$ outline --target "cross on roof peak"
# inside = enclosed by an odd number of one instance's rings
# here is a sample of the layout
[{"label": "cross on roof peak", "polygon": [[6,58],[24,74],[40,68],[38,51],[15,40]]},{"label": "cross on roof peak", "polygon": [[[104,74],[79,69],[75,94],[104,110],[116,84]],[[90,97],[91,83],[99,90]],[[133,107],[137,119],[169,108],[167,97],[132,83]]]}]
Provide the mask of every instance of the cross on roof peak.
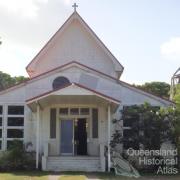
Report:
[{"label": "cross on roof peak", "polygon": [[76,8],[79,6],[75,3],[71,6],[74,8],[74,12],[76,12]]}]

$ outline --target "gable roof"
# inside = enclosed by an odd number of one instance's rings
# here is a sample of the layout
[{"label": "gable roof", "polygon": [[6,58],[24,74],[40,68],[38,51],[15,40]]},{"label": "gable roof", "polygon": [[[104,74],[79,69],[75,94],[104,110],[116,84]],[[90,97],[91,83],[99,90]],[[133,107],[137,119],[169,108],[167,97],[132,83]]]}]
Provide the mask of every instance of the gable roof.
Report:
[{"label": "gable roof", "polygon": [[120,63],[110,51],[105,45],[98,37],[94,32],[87,24],[77,12],[76,11],[72,13],[72,14],[59,29],[45,45],[33,59],[27,66],[26,68],[27,72],[31,78],[32,69],[34,69],[30,67],[39,60],[38,59],[42,53],[46,51],[50,46],[50,45],[54,40],[55,42],[56,37],[63,32],[63,31],[74,19],[78,20],[81,24],[90,34],[93,38],[100,46],[104,51],[110,58],[114,64],[116,69],[116,71],[118,74],[118,78],[120,77],[124,69],[124,68]]},{"label": "gable roof", "polygon": [[68,83],[70,84],[61,87],[55,90],[52,90],[39,95],[32,98],[26,100],[27,105],[28,104],[32,102],[37,101],[41,99],[50,95],[52,95],[56,92],[61,91],[59,90],[65,89],[69,87],[78,87],[78,88],[86,90],[87,92],[91,92],[92,94],[102,98],[109,101],[114,103],[116,104],[120,104],[120,101],[119,100],[112,97],[106,95],[100,92],[94,90],[90,88],[85,86],[78,83]]},{"label": "gable roof", "polygon": [[62,69],[75,64],[82,67],[90,70],[110,79],[113,80],[123,86],[133,90],[139,93],[154,99],[160,102],[173,105],[175,104],[174,102],[168,99],[160,97],[154,94],[141,89],[130,84],[121,80],[115,78],[111,76],[97,70],[80,63],[75,61],[74,61],[67,63],[51,70],[34,77],[29,79],[24,82],[17,84],[11,87],[5,89],[1,91],[0,90],[0,95],[7,92],[26,85],[28,83],[33,80],[37,80],[40,77],[42,77],[49,74],[50,73],[56,72],[56,70]]}]

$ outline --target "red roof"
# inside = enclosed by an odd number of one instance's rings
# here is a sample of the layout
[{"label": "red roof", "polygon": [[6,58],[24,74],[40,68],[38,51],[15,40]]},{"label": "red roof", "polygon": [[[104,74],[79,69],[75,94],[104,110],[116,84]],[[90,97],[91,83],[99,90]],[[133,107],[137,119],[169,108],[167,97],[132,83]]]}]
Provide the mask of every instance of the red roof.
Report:
[{"label": "red roof", "polygon": [[114,98],[109,96],[97,91],[85,86],[78,83],[70,83],[70,84],[63,86],[55,90],[52,90],[39,95],[32,98],[26,100],[27,104],[29,101],[32,101],[42,97],[48,95],[52,93],[68,87],[74,85],[75,85],[79,87],[87,90],[92,92],[105,98],[112,99],[110,100],[114,101],[119,104],[120,102],[120,100]]},{"label": "red roof", "polygon": [[14,87],[22,85],[29,82],[30,81],[37,78],[54,71],[58,69],[60,69],[69,65],[73,64],[73,63],[81,66],[91,70],[98,73],[111,79],[116,81],[118,83],[122,85],[123,85],[123,84],[139,91],[147,96],[151,97],[151,99],[153,95],[156,98],[161,99],[165,101],[167,101],[173,104],[174,104],[174,102],[168,99],[160,97],[152,93],[145,91],[130,84],[121,80],[115,78],[109,75],[97,70],[80,63],[76,61],[72,61],[70,62],[65,64],[50,70],[46,72],[34,77],[29,79],[22,83],[17,84],[1,91],[0,92],[2,92],[6,90],[10,89]]}]

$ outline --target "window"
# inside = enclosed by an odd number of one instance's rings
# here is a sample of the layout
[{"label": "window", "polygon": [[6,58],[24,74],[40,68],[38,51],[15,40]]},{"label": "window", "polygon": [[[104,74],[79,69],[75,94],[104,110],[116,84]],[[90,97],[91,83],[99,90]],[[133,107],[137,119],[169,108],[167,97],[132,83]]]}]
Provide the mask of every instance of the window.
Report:
[{"label": "window", "polygon": [[7,126],[5,130],[7,133],[7,147],[8,149],[11,143],[12,145],[13,140],[16,139],[21,141],[21,143],[23,143],[24,133],[24,106],[20,105],[10,105],[6,108],[8,109],[7,116]]},{"label": "window", "polygon": [[124,149],[132,148],[138,150],[139,148],[139,144],[138,140],[134,140],[134,139],[135,136],[136,138],[135,139],[138,139],[138,136],[137,138],[138,135],[138,133],[131,129],[124,129],[123,132],[124,139],[123,144]]},{"label": "window", "polygon": [[98,109],[93,108],[92,111],[92,138],[98,138]]},{"label": "window", "polygon": [[[14,147],[13,141],[7,141],[7,149],[9,149],[13,146]],[[23,149],[23,141],[18,141],[18,145],[19,143]],[[16,143],[17,143],[17,142],[16,141]]]},{"label": "window", "polygon": [[68,115],[68,108],[60,108],[59,113],[61,115]]},{"label": "window", "polygon": [[54,90],[59,89],[57,88],[63,87],[70,84],[70,81],[65,77],[62,76],[55,78],[55,80],[54,80],[52,85]]},{"label": "window", "polygon": [[0,117],[0,127],[2,127],[2,117]]},{"label": "window", "polygon": [[8,106],[8,115],[24,115],[24,106]]},{"label": "window", "polygon": [[0,140],[2,137],[2,129],[0,129]]},{"label": "window", "polygon": [[[135,149],[139,149],[139,144],[137,140],[139,135],[139,131],[138,133],[137,128],[134,129],[135,126],[136,128],[139,120],[139,116],[136,112],[135,110],[139,107],[138,106],[134,106],[134,109],[132,106],[124,106],[123,109],[123,128],[124,126],[123,135],[123,145],[124,149],[132,148]],[[131,109],[133,108],[133,110]]]},{"label": "window", "polygon": [[70,114],[73,115],[79,115],[79,108],[71,108],[70,110]]},{"label": "window", "polygon": [[88,108],[60,108],[59,110],[59,114],[62,115],[70,115],[68,114],[73,115],[90,115],[90,109]]},{"label": "window", "polygon": [[81,108],[80,110],[80,114],[83,115],[89,115],[89,108]]},{"label": "window", "polygon": [[0,107],[0,115],[2,115],[3,111],[3,107],[1,105]]},{"label": "window", "polygon": [[8,126],[24,126],[24,118],[22,117],[8,117]]},{"label": "window", "polygon": [[23,138],[24,130],[22,129],[8,129],[7,132],[7,138],[16,138],[14,139],[19,138]]},{"label": "window", "polygon": [[124,127],[132,127],[134,123],[135,125],[139,119],[139,116],[137,115],[132,115],[134,116],[130,116],[125,118],[124,119],[123,123]]},{"label": "window", "polygon": [[56,138],[56,109],[54,108],[52,109],[50,109],[50,138]]}]

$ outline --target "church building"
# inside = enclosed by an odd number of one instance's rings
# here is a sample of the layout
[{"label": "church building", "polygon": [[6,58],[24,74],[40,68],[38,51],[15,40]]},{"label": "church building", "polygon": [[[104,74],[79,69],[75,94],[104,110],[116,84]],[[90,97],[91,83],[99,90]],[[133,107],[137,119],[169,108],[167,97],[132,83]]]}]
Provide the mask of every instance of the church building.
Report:
[{"label": "church building", "polygon": [[[15,138],[26,144],[31,144],[31,146],[26,148],[35,152],[36,156],[36,168],[42,167],[44,171],[95,171],[104,172],[106,168],[110,169],[111,165],[109,145],[113,130],[112,121],[114,117],[120,118],[120,111],[124,106],[137,105],[147,102],[154,106],[169,106],[174,104],[170,101],[156,96],[136,88],[129,84],[120,80],[124,69],[122,65],[97,36],[77,12],[76,7],[72,14],[33,59],[26,68],[29,78],[26,82],[21,83],[0,92],[0,151],[5,151],[10,145]],[[105,147],[108,147],[107,158],[105,156]]]}]

